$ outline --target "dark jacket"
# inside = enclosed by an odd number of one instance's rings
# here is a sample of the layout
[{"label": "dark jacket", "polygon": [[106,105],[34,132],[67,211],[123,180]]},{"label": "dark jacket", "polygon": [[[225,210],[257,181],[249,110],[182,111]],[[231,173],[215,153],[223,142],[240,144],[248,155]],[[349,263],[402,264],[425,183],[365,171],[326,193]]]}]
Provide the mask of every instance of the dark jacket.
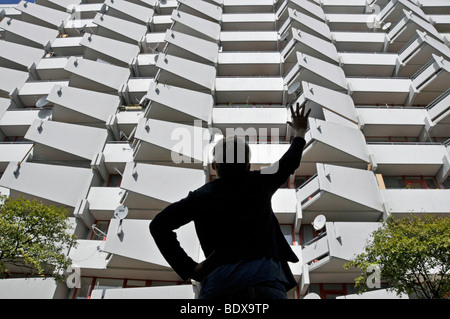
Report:
[{"label": "dark jacket", "polygon": [[194,220],[194,224],[200,244],[206,257],[210,256],[203,266],[205,275],[220,265],[232,263],[242,260],[252,260],[265,256],[274,258],[284,262],[297,262],[298,259],[284,237],[278,222],[272,210],[271,199],[274,193],[299,166],[305,142],[303,138],[295,137],[289,149],[275,165],[279,164],[277,170],[271,174],[263,174],[260,170],[246,172],[240,176],[228,177],[222,177],[208,183],[196,190],[189,193],[187,197],[168,206],[157,215],[150,224],[150,231],[160,251],[170,265],[183,280],[191,278],[194,268],[197,264],[181,247],[173,230]]}]

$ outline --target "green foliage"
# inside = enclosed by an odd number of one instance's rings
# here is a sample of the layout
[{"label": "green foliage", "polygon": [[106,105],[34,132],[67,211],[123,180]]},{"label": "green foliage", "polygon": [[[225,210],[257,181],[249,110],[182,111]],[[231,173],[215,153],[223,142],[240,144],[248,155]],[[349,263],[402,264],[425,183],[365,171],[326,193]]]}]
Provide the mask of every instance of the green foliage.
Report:
[{"label": "green foliage", "polygon": [[11,270],[26,271],[32,276],[51,276],[58,280],[64,280],[64,272],[71,263],[67,255],[68,248],[76,246],[76,236],[69,233],[70,228],[67,210],[63,207],[47,206],[34,200],[30,201],[21,196],[15,199],[0,197],[0,274],[10,272]]},{"label": "green foliage", "polygon": [[371,264],[378,265],[381,271],[381,280],[389,283],[391,290],[395,290],[398,294],[403,293],[409,294],[414,293],[420,298],[431,299],[447,298],[450,291],[450,281],[448,272],[450,268],[450,218],[446,217],[435,218],[430,215],[420,217],[412,216],[397,219],[391,218],[382,223],[381,227],[372,233],[372,240],[368,242],[364,253],[358,255],[343,267],[348,268],[355,267],[364,271],[362,275],[354,280],[360,293],[367,290],[366,284],[368,275],[366,271]]}]

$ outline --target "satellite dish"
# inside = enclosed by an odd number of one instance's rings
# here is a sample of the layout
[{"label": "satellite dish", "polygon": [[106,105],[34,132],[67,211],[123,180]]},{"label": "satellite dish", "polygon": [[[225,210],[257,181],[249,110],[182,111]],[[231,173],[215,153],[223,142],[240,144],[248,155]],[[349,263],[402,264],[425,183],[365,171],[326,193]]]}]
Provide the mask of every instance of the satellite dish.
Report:
[{"label": "satellite dish", "polygon": [[306,295],[303,299],[321,299],[319,295],[315,293],[310,293]]},{"label": "satellite dish", "polygon": [[48,96],[44,96],[42,97],[36,101],[36,107],[43,107],[49,103],[46,98]]},{"label": "satellite dish", "polygon": [[324,215],[318,215],[314,220],[312,224],[313,226],[316,231],[320,230],[325,226],[326,220],[326,219]]},{"label": "satellite dish", "polygon": [[387,22],[389,23],[385,23],[382,27],[382,30],[385,31],[391,26],[391,22]]},{"label": "satellite dish", "polygon": [[288,94],[292,94],[297,91],[300,86],[300,82],[294,82],[289,88],[287,92]]},{"label": "satellite dish", "polygon": [[121,205],[116,208],[114,213],[114,217],[121,220],[125,218],[128,214],[128,208],[126,206],[122,205]]}]

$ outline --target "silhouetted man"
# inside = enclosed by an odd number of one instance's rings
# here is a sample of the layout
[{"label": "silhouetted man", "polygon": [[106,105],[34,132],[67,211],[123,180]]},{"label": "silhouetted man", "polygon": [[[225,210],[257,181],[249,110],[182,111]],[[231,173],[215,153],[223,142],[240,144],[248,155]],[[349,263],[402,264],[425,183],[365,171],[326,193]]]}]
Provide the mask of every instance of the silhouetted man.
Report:
[{"label": "silhouetted man", "polygon": [[[201,282],[200,299],[220,298],[225,299],[254,299],[258,298],[285,299],[288,291],[297,285],[287,262],[298,262],[299,260],[284,237],[278,222],[272,210],[271,197],[299,166],[305,142],[304,138],[310,109],[304,116],[304,108],[297,104],[295,112],[290,105],[292,122],[287,122],[294,131],[294,137],[289,149],[280,160],[267,170],[250,171],[250,152],[247,143],[236,137],[227,138],[218,142],[214,149],[214,159],[212,166],[217,172],[219,178],[208,183],[196,190],[189,193],[187,197],[168,206],[157,215],[150,224],[150,230],[160,251],[169,264],[183,280],[193,279]],[[181,247],[174,230],[194,220],[198,238],[206,259],[200,263],[195,262]]]}]

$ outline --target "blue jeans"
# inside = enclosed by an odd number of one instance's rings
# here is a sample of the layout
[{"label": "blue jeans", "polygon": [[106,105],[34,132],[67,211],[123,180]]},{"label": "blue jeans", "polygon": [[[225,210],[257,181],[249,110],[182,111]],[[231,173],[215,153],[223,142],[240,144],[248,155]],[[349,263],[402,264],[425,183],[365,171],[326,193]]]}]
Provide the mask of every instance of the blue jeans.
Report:
[{"label": "blue jeans", "polygon": [[262,283],[243,288],[234,292],[231,292],[216,296],[212,298],[206,297],[202,297],[200,292],[199,299],[210,299],[233,300],[247,300],[270,299],[287,299],[287,294],[284,285],[278,282],[270,282],[268,283]]}]

